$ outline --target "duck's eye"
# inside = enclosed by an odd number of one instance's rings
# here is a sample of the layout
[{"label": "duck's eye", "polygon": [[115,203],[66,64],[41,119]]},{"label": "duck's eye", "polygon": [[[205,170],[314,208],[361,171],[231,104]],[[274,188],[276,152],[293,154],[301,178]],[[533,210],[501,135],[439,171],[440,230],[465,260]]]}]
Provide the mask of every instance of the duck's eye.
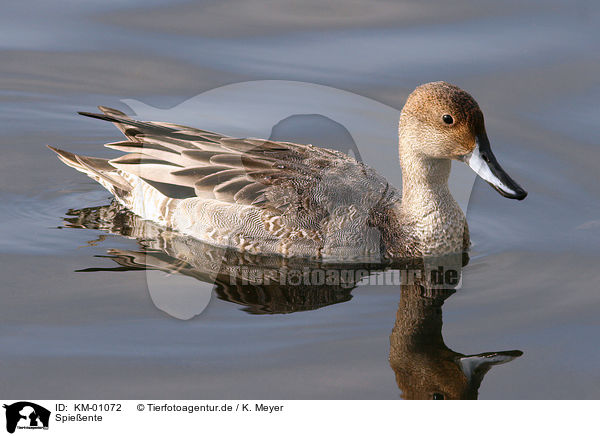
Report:
[{"label": "duck's eye", "polygon": [[448,114],[446,114],[442,116],[444,123],[449,124],[449,125],[454,123],[454,120],[452,116]]},{"label": "duck's eye", "polygon": [[433,400],[444,400],[444,395],[440,393],[434,393],[433,396]]}]

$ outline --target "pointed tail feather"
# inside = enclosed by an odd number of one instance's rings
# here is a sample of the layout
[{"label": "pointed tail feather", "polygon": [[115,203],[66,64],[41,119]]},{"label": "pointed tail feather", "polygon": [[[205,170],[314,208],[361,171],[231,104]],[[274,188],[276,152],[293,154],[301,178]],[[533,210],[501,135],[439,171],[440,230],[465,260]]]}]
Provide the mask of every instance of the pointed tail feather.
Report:
[{"label": "pointed tail feather", "polygon": [[79,111],[78,114],[88,117],[111,122],[126,136],[132,141],[141,142],[137,136],[142,134],[149,135],[168,135],[173,133],[176,129],[166,125],[168,123],[161,123],[142,121],[133,119],[126,114],[118,110],[103,106],[97,106],[103,113],[103,114]]},{"label": "pointed tail feather", "polygon": [[78,114],[88,117],[111,122],[126,136],[131,140],[139,142],[136,138],[147,125],[148,124],[141,121],[134,120],[124,113],[115,109],[102,106],[98,108],[103,112],[102,114],[80,111],[79,110]]},{"label": "pointed tail feather", "polygon": [[77,155],[48,145],[51,150],[57,153],[59,159],[69,166],[88,175],[99,183],[115,196],[120,203],[142,218],[154,221],[162,225],[170,226],[173,212],[180,201],[166,195],[136,175],[124,173],[110,164],[109,159],[104,159]]},{"label": "pointed tail feather", "polygon": [[124,192],[131,192],[132,186],[118,173],[117,169],[108,163],[108,159],[104,159],[78,155],[73,153],[62,150],[48,145],[47,147],[57,153],[59,159],[67,165],[79,171],[84,173],[101,184],[115,196],[122,197]]}]

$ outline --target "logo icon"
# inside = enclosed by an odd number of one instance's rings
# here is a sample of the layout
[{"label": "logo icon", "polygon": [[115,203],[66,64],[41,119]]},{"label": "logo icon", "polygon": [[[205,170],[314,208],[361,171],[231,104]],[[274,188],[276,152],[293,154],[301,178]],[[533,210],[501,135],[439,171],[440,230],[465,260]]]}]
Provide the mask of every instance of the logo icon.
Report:
[{"label": "logo icon", "polygon": [[50,411],[43,407],[31,402],[22,401],[7,405],[2,405],[6,410],[6,428],[9,433],[14,433],[17,428],[22,429],[48,429],[50,415]]}]

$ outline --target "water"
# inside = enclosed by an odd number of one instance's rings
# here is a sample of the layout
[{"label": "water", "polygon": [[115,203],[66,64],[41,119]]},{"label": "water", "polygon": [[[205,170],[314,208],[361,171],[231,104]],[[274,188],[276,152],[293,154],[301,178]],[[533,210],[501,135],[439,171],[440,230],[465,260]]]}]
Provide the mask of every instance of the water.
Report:
[{"label": "water", "polygon": [[[489,370],[479,389],[479,399],[600,398],[598,335],[600,236],[599,140],[597,129],[600,65],[597,53],[599,7],[593,2],[515,2],[511,5],[465,1],[455,5],[372,2],[333,3],[334,12],[323,12],[318,2],[295,7],[257,0],[241,5],[122,1],[91,5],[68,2],[9,4],[3,11],[0,74],[1,147],[0,174],[0,270],[1,278],[0,383],[5,398],[337,398],[394,399],[418,389],[409,365],[432,370],[446,358],[503,350],[521,350],[523,355]],[[86,155],[115,156],[98,144],[121,139],[114,127],[75,115],[100,104],[126,109],[121,99],[136,100],[164,111],[208,90],[239,82],[268,79],[311,82],[363,96],[399,110],[411,89],[423,82],[443,79],[469,90],[481,104],[493,149],[505,169],[530,192],[525,202],[505,200],[477,179],[467,208],[473,246],[470,263],[462,270],[462,288],[452,295],[423,298],[406,289],[395,286],[364,285],[311,300],[268,293],[259,298],[235,299],[180,273],[181,286],[197,286],[198,294],[173,296],[153,290],[145,270],[120,271],[106,250],[139,251],[137,240],[95,229],[65,228],[68,210],[110,204],[109,195],[95,182],[61,164],[44,145],[49,144]],[[351,133],[360,155],[397,184],[395,125],[375,133],[373,115],[345,106],[335,112],[350,114],[355,121],[342,126],[302,115],[272,130],[279,139],[336,142],[343,149]],[[241,134],[259,129],[251,117],[215,118],[224,133]],[[264,116],[269,102],[232,93],[221,102],[225,107],[240,99]],[[439,370],[425,379],[449,384],[454,376]],[[407,334],[417,345],[412,354],[401,350]],[[412,304],[420,309],[408,312],[401,304]],[[439,314],[443,310],[443,343]],[[401,390],[395,380],[401,370]],[[201,118],[195,126],[208,127]]]}]

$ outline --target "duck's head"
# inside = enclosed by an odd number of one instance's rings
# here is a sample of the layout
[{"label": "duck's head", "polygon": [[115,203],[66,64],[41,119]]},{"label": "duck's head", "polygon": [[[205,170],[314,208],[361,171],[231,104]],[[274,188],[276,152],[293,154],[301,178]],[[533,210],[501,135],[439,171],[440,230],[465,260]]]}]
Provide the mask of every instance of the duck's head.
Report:
[{"label": "duck's head", "polygon": [[465,162],[481,177],[502,195],[508,198],[523,200],[528,194],[501,168],[492,152],[485,128],[483,114],[474,98],[464,90],[445,82],[432,82],[417,87],[409,96],[400,116],[400,128],[401,146],[411,148],[411,154],[436,159],[452,159]]}]

